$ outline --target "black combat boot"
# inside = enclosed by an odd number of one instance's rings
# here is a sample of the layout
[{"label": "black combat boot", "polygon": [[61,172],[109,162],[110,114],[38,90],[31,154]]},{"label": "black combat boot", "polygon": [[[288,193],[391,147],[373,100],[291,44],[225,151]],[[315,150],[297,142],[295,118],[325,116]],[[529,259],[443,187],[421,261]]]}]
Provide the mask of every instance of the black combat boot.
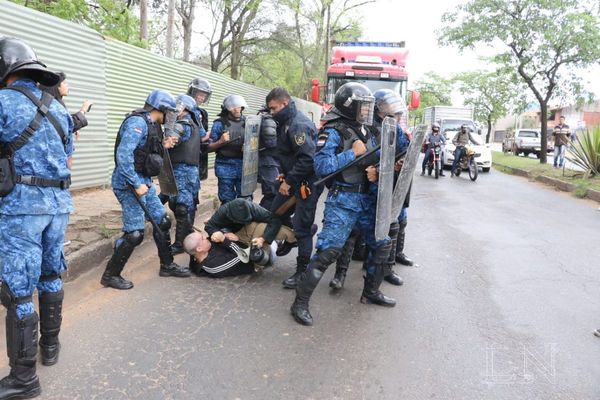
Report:
[{"label": "black combat boot", "polygon": [[364,304],[374,304],[389,307],[393,307],[397,304],[394,299],[384,295],[379,289],[383,279],[384,269],[383,265],[378,265],[374,274],[367,274],[364,278],[364,286],[360,302]]},{"label": "black combat boot", "polygon": [[393,265],[395,264],[395,260],[396,248],[399,230],[400,228],[398,223],[395,222],[390,225],[389,235],[391,239],[391,248],[388,255],[384,271],[384,280],[394,285],[399,286],[403,285],[403,281],[401,277],[397,275],[393,269]]},{"label": "black combat boot", "polygon": [[44,292],[39,295],[40,325],[40,330],[41,336],[39,342],[41,353],[42,364],[48,366],[56,364],[58,360],[60,348],[60,343],[58,337],[60,331],[62,319],[62,307],[64,295],[63,289],[57,292]]},{"label": "black combat boot", "polygon": [[296,259],[297,264],[296,268],[296,272],[291,276],[286,279],[282,282],[283,287],[289,289],[295,289],[302,274],[306,269],[310,259],[309,257],[299,256]]},{"label": "black combat boot", "polygon": [[402,265],[407,266],[413,266],[414,262],[403,253],[405,241],[405,229],[407,225],[407,221],[405,220],[399,223],[399,230],[397,239],[395,255],[395,260]]},{"label": "black combat boot", "polygon": [[190,234],[192,229],[189,217],[189,213],[188,208],[181,204],[177,204],[175,208],[176,225],[175,232],[175,242],[170,246],[172,255],[180,254],[184,252],[183,246],[183,242],[186,236]]},{"label": "black combat boot", "polygon": [[41,394],[41,388],[38,377],[36,373],[36,361],[38,341],[38,315],[35,313],[28,315],[22,319],[18,319],[16,312],[16,304],[7,305],[3,299],[2,303],[8,308],[6,319],[7,349],[11,369],[9,375],[0,380],[0,400],[9,399],[25,399],[37,397]]},{"label": "black combat boot", "polygon": [[295,320],[300,324],[309,326],[313,324],[313,319],[309,310],[309,301],[312,294],[319,282],[328,266],[337,260],[341,252],[341,249],[333,248],[320,251],[318,250],[306,270],[302,275],[296,289],[296,296],[290,310]]},{"label": "black combat boot", "polygon": [[159,225],[160,230],[153,229],[153,237],[156,244],[160,261],[160,265],[159,276],[164,277],[189,277],[192,276],[188,267],[181,266],[174,262],[174,258],[170,250],[170,234],[169,230],[171,225],[169,219],[165,216]]},{"label": "black combat boot", "polygon": [[133,288],[133,283],[130,281],[125,279],[120,275],[125,265],[132,253],[135,247],[143,241],[143,231],[125,232],[122,237],[118,239],[115,245],[113,254],[107,265],[100,282],[104,287],[110,287],[121,290],[125,290]]},{"label": "black combat boot", "polygon": [[336,264],[336,270],[333,278],[328,285],[333,289],[338,290],[342,289],[345,281],[346,274],[351,260],[351,256],[356,244],[357,235],[351,234],[344,245],[341,253],[337,259]]}]

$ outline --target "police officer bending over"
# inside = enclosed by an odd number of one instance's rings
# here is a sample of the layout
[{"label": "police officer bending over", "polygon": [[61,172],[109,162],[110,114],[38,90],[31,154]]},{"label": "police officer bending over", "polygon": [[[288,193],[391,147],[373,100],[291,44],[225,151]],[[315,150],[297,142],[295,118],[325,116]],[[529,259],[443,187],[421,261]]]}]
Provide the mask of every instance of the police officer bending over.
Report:
[{"label": "police officer bending over", "polygon": [[66,269],[63,253],[64,236],[73,203],[69,192],[70,174],[67,162],[73,151],[72,132],[73,123],[65,108],[50,95],[39,90],[36,83],[52,86],[58,82],[58,76],[47,70],[27,44],[15,38],[0,38],[0,113],[0,146],[2,153],[0,177],[1,184],[0,219],[0,265],[2,272],[1,303],[7,308],[6,321],[6,337],[10,374],[0,381],[0,399],[33,398],[42,392],[36,372],[38,337],[38,315],[35,310],[32,298],[34,290],[38,290],[41,360],[43,365],[54,365],[58,360],[60,345],[58,339],[62,318],[63,287],[60,273]]},{"label": "police officer bending over", "polygon": [[288,227],[282,226],[281,221],[278,216],[258,205],[243,199],[235,199],[219,208],[206,224],[205,228],[207,236],[197,232],[188,235],[184,242],[185,251],[192,256],[190,260],[190,269],[198,275],[208,274],[213,277],[230,276],[251,273],[258,267],[270,266],[274,263],[276,246],[274,239],[295,242],[295,235]]},{"label": "police officer bending over", "polygon": [[[283,215],[284,223],[292,225],[297,238],[298,250],[296,272],[282,283],[285,288],[295,288],[301,275],[306,269],[311,257],[313,246],[312,238],[314,234],[313,225],[318,199],[323,187],[315,187],[314,183],[317,179],[314,172],[313,163],[315,152],[315,144],[316,128],[313,122],[306,116],[297,110],[294,102],[287,91],[283,88],[273,88],[266,98],[267,105],[278,125],[277,130],[277,157],[280,165],[281,175],[281,181],[278,192],[271,205],[271,211],[277,210],[293,195],[296,199],[296,204]],[[291,223],[288,221],[293,213]],[[279,255],[285,255],[283,250]]]},{"label": "police officer bending over", "polygon": [[[176,118],[176,102],[169,93],[161,90],[153,90],[147,98],[144,107],[130,113],[121,124],[115,143],[115,167],[112,177],[113,192],[122,206],[123,234],[115,243],[114,252],[101,279],[101,285],[123,290],[132,288],[134,283],[123,278],[121,273],[134,248],[143,241],[145,217],[151,217],[156,223],[159,229],[153,229],[153,235],[158,251],[160,262],[159,275],[165,277],[169,276],[182,277],[190,276],[189,269],[176,264],[170,250],[170,231],[171,224],[150,177],[158,175],[162,167],[164,149],[172,148],[178,139],[172,136],[164,136],[161,126],[168,118]],[[143,202],[152,216],[146,216],[138,201]]]}]

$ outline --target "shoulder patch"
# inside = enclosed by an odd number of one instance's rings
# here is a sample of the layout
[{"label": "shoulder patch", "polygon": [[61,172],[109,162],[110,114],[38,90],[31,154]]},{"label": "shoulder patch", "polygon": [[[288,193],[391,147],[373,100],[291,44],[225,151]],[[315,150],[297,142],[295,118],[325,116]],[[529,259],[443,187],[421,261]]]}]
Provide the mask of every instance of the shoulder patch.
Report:
[{"label": "shoulder patch", "polygon": [[306,142],[306,134],[303,132],[302,132],[294,135],[294,140],[296,144],[296,145],[301,146]]}]

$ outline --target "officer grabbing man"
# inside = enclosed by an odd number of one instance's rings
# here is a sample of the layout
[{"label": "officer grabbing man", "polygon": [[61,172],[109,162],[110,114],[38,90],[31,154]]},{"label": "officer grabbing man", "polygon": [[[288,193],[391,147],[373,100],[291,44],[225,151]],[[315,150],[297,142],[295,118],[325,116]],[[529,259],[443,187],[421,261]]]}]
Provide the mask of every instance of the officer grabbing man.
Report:
[{"label": "officer grabbing man", "polygon": [[[73,123],[65,108],[50,95],[40,90],[36,84],[51,86],[58,83],[59,77],[48,70],[38,59],[33,49],[21,40],[13,38],[0,38],[0,175],[0,266],[2,271],[1,302],[7,308],[6,321],[6,342],[11,373],[0,381],[0,399],[33,398],[42,392],[36,372],[39,320],[41,336],[40,343],[42,365],[54,365],[58,360],[60,345],[58,339],[62,319],[63,287],[60,273],[66,269],[63,246],[69,215],[73,208],[69,190],[71,173],[68,167],[68,159],[73,152],[72,130]],[[39,303],[39,319],[34,307],[32,295],[37,288]]]},{"label": "officer grabbing man", "polygon": [[[171,276],[180,277],[190,277],[189,268],[176,265],[170,250],[170,231],[171,223],[157,194],[151,178],[158,175],[162,169],[164,149],[171,149],[178,141],[177,137],[164,135],[161,125],[167,123],[174,124],[176,117],[176,102],[168,92],[161,90],[154,90],[148,95],[143,108],[135,110],[127,115],[120,128],[115,143],[115,166],[112,177],[113,192],[122,206],[123,236],[116,241],[113,254],[101,279],[101,285],[123,290],[132,288],[134,283],[123,278],[121,273],[134,248],[143,241],[145,217],[153,220],[153,235],[158,251],[160,262],[159,275],[165,277]],[[150,215],[146,215],[142,205],[147,209]]]},{"label": "officer grabbing man", "polygon": [[237,95],[229,95],[224,98],[219,118],[214,121],[211,131],[208,149],[216,151],[215,168],[215,174],[218,180],[218,196],[221,203],[224,204],[236,198],[241,196],[242,173],[243,159],[243,149],[245,130],[245,118],[242,113],[247,106],[245,99],[241,96]]},{"label": "officer grabbing man", "polygon": [[[276,155],[280,165],[281,181],[278,191],[271,205],[271,211],[276,211],[292,197],[296,197],[296,204],[287,211],[282,217],[283,221],[289,225],[289,220],[292,215],[291,224],[296,235],[298,250],[296,272],[282,283],[285,288],[295,288],[301,275],[306,269],[311,257],[313,246],[312,238],[314,234],[313,225],[318,199],[323,187],[316,187],[313,183],[317,180],[313,166],[313,160],[315,153],[315,144],[316,128],[313,122],[306,116],[297,110],[294,102],[286,90],[280,87],[272,89],[266,98],[267,106],[277,124],[277,151]],[[278,255],[283,256],[291,249],[288,245],[286,250],[279,251]]]},{"label": "officer grabbing man", "polygon": [[[309,310],[309,299],[329,265],[335,262],[354,226],[359,228],[370,250],[361,302],[391,307],[395,306],[395,301],[380,292],[379,287],[383,279],[384,266],[391,249],[391,242],[388,237],[377,242],[375,238],[375,222],[376,196],[372,196],[373,185],[368,181],[365,169],[377,162],[378,157],[375,151],[377,144],[375,138],[365,126],[372,125],[373,117],[374,98],[367,86],[353,82],[342,85],[336,93],[332,110],[325,117],[326,122],[320,132],[320,136],[325,142],[323,147],[315,155],[315,170],[318,176],[325,176],[337,172],[330,187],[325,205],[323,227],[318,236],[316,252],[296,288],[296,297],[291,307],[291,313],[297,322],[304,325],[312,325],[313,319]],[[352,163],[359,157],[367,153],[371,154],[360,162]]]}]

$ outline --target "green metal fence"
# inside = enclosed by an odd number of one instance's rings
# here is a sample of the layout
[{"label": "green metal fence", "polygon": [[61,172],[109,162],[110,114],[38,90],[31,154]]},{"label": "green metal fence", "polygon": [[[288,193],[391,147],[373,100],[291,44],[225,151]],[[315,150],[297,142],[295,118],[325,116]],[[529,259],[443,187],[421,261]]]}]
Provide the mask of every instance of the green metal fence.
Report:
[{"label": "green metal fence", "polygon": [[[263,103],[268,90],[250,85],[200,67],[154,54],[146,50],[104,37],[89,28],[53,17],[4,0],[0,0],[0,36],[12,36],[24,39],[35,49],[38,55],[51,69],[66,72],[72,93],[65,99],[68,108],[74,113],[86,98],[96,102],[88,116],[91,124],[81,132],[80,138],[76,143],[73,172],[73,188],[80,188],[109,184],[113,165],[113,143],[119,127],[126,113],[142,106],[149,91],[153,89],[164,89],[175,95],[186,93],[188,81],[199,76],[208,79],[213,87],[213,95],[207,107],[211,123],[219,111],[223,98],[229,94],[239,94],[245,98],[249,106],[248,115],[255,113]],[[320,117],[320,106],[300,99],[295,99],[299,108],[317,122]]]}]

